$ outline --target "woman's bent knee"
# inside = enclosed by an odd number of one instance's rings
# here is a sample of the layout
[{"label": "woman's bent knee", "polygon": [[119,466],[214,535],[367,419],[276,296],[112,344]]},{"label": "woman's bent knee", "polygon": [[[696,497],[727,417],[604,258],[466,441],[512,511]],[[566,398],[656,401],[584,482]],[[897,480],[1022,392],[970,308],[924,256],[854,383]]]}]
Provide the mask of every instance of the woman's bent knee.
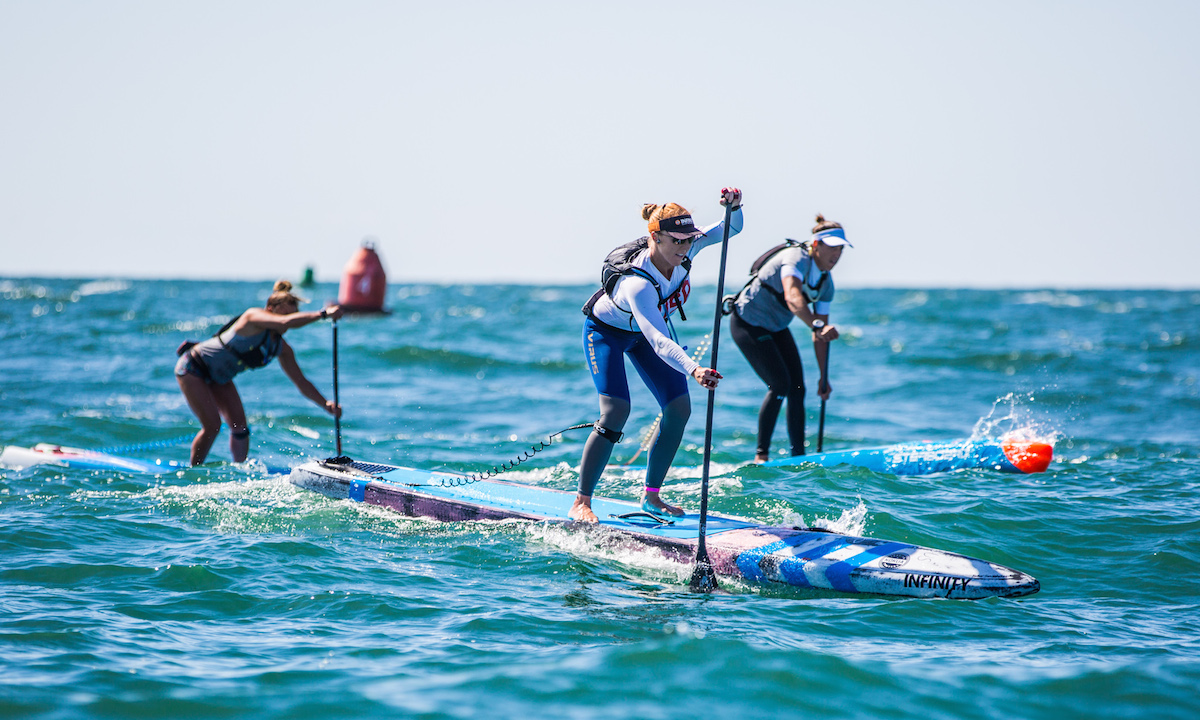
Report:
[{"label": "woman's bent knee", "polygon": [[691,408],[690,397],[687,395],[683,395],[668,403],[663,409],[664,418],[685,422],[690,418]]}]

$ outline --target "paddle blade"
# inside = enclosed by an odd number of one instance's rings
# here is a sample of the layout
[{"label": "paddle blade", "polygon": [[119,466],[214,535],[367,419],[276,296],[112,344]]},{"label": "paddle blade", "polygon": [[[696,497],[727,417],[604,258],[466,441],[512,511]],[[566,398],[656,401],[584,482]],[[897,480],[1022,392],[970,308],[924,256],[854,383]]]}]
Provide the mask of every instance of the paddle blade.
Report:
[{"label": "paddle blade", "polygon": [[691,590],[706,593],[715,591],[718,587],[715,570],[707,558],[698,560],[690,579],[689,586]]}]

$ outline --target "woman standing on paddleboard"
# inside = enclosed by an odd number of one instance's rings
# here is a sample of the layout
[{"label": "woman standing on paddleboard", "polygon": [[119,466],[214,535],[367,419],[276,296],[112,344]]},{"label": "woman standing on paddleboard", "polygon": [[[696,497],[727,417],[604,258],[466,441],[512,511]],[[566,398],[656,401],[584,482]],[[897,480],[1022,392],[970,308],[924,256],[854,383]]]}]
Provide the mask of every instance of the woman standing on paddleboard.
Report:
[{"label": "woman standing on paddleboard", "polygon": [[[586,360],[599,396],[600,417],[586,443],[581,461],[578,493],[568,516],[577,521],[597,523],[591,504],[593,492],[630,413],[630,395],[624,361],[626,354],[662,408],[662,419],[657,438],[649,453],[642,507],[647,512],[680,516],[684,510],[664,502],[658,494],[680,443],[690,412],[687,379],[689,375],[707,389],[715,388],[721,376],[716,370],[699,366],[676,341],[669,317],[677,311],[686,320],[682,307],[691,289],[688,278],[692,259],[703,248],[723,240],[724,221],[699,230],[687,210],[673,202],[665,205],[647,204],[642,209],[642,219],[648,221],[649,236],[617,248],[608,257],[602,274],[604,287],[586,303],[583,335]],[[732,207],[730,235],[742,229],[741,192],[736,188],[722,188],[720,204]]]},{"label": "woman standing on paddleboard", "polygon": [[830,272],[840,259],[844,246],[849,246],[842,226],[817,214],[811,240],[804,243],[791,241],[770,251],[752,265],[752,279],[726,306],[731,312],[731,336],[751,366],[769,388],[759,411],[755,462],[767,462],[773,432],[782,403],[787,400],[787,428],[793,456],[805,454],[805,387],[800,356],[788,325],[795,317],[810,327],[820,375],[818,394],[824,401],[832,394],[827,375],[828,343],[838,337],[837,328],[827,324],[830,306],[834,295],[834,283]]},{"label": "woman standing on paddleboard", "polygon": [[230,447],[234,462],[242,462],[247,458],[250,433],[241,399],[232,380],[241,371],[265,366],[277,357],[283,370],[304,396],[333,415],[340,417],[341,407],[325,398],[304,375],[297,363],[292,349],[282,337],[289,329],[302,327],[327,317],[337,319],[343,314],[339,306],[332,306],[319,311],[299,312],[298,307],[303,300],[291,292],[292,284],[284,279],[276,282],[265,308],[249,308],[215,336],[199,343],[180,345],[180,358],[175,368],[177,381],[190,407],[203,426],[192,441],[190,462],[193,466],[203,463],[219,433],[223,417],[231,429]]}]

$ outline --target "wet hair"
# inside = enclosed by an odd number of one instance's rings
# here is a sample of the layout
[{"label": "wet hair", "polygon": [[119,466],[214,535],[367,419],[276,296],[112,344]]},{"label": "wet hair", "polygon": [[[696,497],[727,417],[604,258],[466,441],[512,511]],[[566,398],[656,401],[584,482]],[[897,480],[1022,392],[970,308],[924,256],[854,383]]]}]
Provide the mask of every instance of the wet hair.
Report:
[{"label": "wet hair", "polygon": [[266,305],[267,309],[291,302],[298,308],[301,303],[308,301],[292,293],[292,282],[282,279],[277,281],[274,285],[272,294],[268,298]]},{"label": "wet hair", "polygon": [[831,229],[840,228],[844,227],[840,223],[826,220],[822,214],[818,213],[815,218],[816,224],[811,231],[814,235],[820,232]]},{"label": "wet hair", "polygon": [[645,204],[642,209],[642,218],[648,222],[652,222],[668,218],[690,215],[690,212],[681,206],[675,203],[668,203],[666,204]]}]

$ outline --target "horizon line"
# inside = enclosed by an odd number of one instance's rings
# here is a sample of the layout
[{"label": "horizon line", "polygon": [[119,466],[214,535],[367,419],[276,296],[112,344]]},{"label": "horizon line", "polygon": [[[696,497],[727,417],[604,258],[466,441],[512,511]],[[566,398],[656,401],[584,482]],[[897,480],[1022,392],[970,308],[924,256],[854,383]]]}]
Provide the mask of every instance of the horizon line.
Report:
[{"label": "horizon line", "polygon": [[[1193,292],[1200,291],[1200,285],[1140,285],[1076,284],[1054,285],[1035,284],[1021,285],[941,285],[908,285],[887,283],[873,284],[846,283],[838,285],[840,290],[969,290],[996,291],[1062,290],[1081,291],[1154,291]],[[187,282],[272,283],[280,279],[291,280],[300,288],[300,281],[285,277],[263,278],[244,277],[234,278],[122,275],[0,275],[0,281],[120,281]],[[427,279],[387,280],[389,286],[411,286],[415,285],[446,286],[472,285],[477,286],[565,287],[596,286],[600,283],[584,280],[550,283],[543,283],[533,280],[470,280],[425,278]],[[692,286],[705,287],[717,285],[715,280],[694,282]],[[312,285],[329,285],[341,283],[337,280],[317,280]]]}]

